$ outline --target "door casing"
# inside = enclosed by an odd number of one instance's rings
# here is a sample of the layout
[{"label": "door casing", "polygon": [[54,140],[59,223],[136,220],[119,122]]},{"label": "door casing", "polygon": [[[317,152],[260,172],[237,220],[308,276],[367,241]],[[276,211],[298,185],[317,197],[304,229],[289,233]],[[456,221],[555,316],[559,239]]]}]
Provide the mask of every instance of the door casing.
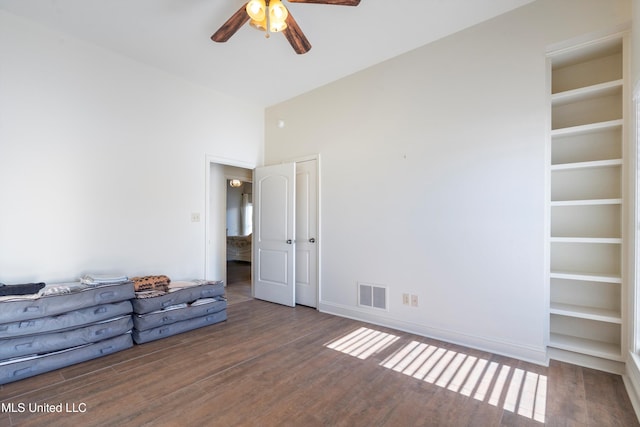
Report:
[{"label": "door casing", "polygon": [[[211,164],[216,164],[232,166],[253,170],[256,168],[257,164],[230,158],[210,155],[205,155],[205,182],[204,249],[203,276],[206,280],[220,280],[220,277],[213,277],[213,273],[210,266],[210,260],[214,253],[211,243],[211,218],[214,213],[210,206],[211,200],[211,183],[210,170]],[[304,156],[290,159],[285,162],[302,162],[316,159],[316,252],[315,256],[316,270],[315,274],[317,286],[316,297],[317,307],[319,307],[321,301],[322,291],[321,252],[322,240],[321,236],[322,232],[321,209],[321,161],[319,153],[314,155]],[[226,253],[217,254],[223,264],[226,260]],[[253,291],[253,278],[252,280],[252,293]]]}]

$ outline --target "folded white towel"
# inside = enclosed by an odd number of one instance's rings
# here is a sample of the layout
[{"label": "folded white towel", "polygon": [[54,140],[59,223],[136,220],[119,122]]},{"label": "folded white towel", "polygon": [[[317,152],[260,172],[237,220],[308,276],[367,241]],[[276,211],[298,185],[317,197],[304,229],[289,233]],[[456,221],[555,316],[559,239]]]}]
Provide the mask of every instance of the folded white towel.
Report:
[{"label": "folded white towel", "polygon": [[128,281],[128,277],[124,275],[105,275],[85,274],[80,279],[81,283],[89,285],[110,284],[120,283]]},{"label": "folded white towel", "polygon": [[89,289],[89,285],[83,284],[79,282],[73,282],[69,283],[64,283],[48,285],[43,288],[40,292],[40,296],[45,296],[60,295],[77,292],[85,289]]},{"label": "folded white towel", "polygon": [[215,298],[202,298],[195,301],[190,304],[192,306],[197,306],[211,303],[219,301]]},{"label": "folded white towel", "polygon": [[181,304],[177,304],[165,307],[162,311],[167,311],[179,309],[188,307],[188,304],[186,303],[179,303]]},{"label": "folded white towel", "polygon": [[170,291],[171,291],[184,288],[196,286],[199,284],[194,281],[174,281],[170,282],[169,287]]}]

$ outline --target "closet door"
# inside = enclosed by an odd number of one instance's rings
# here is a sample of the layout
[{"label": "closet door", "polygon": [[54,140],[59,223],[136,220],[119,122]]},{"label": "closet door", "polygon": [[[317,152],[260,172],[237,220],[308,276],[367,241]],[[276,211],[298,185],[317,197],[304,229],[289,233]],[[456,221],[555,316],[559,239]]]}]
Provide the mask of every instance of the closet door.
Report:
[{"label": "closet door", "polygon": [[271,166],[256,168],[254,174],[254,208],[255,212],[254,235],[254,297],[260,299],[289,306],[295,306],[295,187],[296,171],[294,162]]},{"label": "closet door", "polygon": [[296,266],[295,270],[296,282],[296,303],[312,307],[317,307],[317,296],[318,292],[317,281],[318,240],[317,201],[317,160],[312,160],[296,162]]}]

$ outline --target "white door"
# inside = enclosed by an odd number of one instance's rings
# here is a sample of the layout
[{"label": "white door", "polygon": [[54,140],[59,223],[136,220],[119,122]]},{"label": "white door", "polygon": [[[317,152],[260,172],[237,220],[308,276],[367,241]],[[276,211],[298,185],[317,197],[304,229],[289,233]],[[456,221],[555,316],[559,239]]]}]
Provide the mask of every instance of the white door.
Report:
[{"label": "white door", "polygon": [[254,297],[272,302],[295,307],[295,284],[294,280],[295,258],[295,173],[296,167],[294,163],[287,163],[278,165],[256,168],[254,178],[254,212],[255,216],[254,231]]},{"label": "white door", "polygon": [[295,279],[296,288],[295,293],[295,303],[317,308],[317,184],[317,160],[296,162],[296,204]]}]

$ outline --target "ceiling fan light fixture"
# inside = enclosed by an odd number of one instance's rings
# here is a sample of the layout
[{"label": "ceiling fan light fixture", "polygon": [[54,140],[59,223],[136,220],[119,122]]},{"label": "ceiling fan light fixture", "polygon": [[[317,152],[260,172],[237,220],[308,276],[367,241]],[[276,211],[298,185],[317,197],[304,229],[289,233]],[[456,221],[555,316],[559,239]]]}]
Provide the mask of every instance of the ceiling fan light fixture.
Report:
[{"label": "ceiling fan light fixture", "polygon": [[281,0],[271,0],[267,2],[268,12],[267,27],[269,28],[269,32],[281,32],[287,28],[286,18],[287,19],[289,13],[285,6],[282,4]]},{"label": "ceiling fan light fixture", "polygon": [[270,19],[274,21],[280,21],[284,22],[288,15],[288,11],[284,5],[282,4],[281,0],[271,0],[269,4],[269,9]]},{"label": "ceiling fan light fixture", "polygon": [[266,31],[267,27],[266,18],[261,21],[259,21],[252,19],[250,20],[250,24],[252,27],[262,31]]},{"label": "ceiling fan light fixture", "polygon": [[270,20],[270,32],[280,32],[286,29],[287,25],[285,21],[280,21]]},{"label": "ceiling fan light fixture", "polygon": [[[296,21],[283,4],[281,0],[246,0],[247,2],[242,6],[211,36],[211,40],[220,43],[226,42],[244,25],[248,22],[255,28],[265,32],[265,37],[269,38],[271,32],[283,32],[287,40],[297,54],[307,53],[312,47]],[[293,3],[312,3],[330,5],[359,6],[360,0],[288,0]]]},{"label": "ceiling fan light fixture", "polygon": [[266,6],[264,0],[250,0],[246,6],[246,11],[252,20],[259,22],[265,20],[266,16]]}]

